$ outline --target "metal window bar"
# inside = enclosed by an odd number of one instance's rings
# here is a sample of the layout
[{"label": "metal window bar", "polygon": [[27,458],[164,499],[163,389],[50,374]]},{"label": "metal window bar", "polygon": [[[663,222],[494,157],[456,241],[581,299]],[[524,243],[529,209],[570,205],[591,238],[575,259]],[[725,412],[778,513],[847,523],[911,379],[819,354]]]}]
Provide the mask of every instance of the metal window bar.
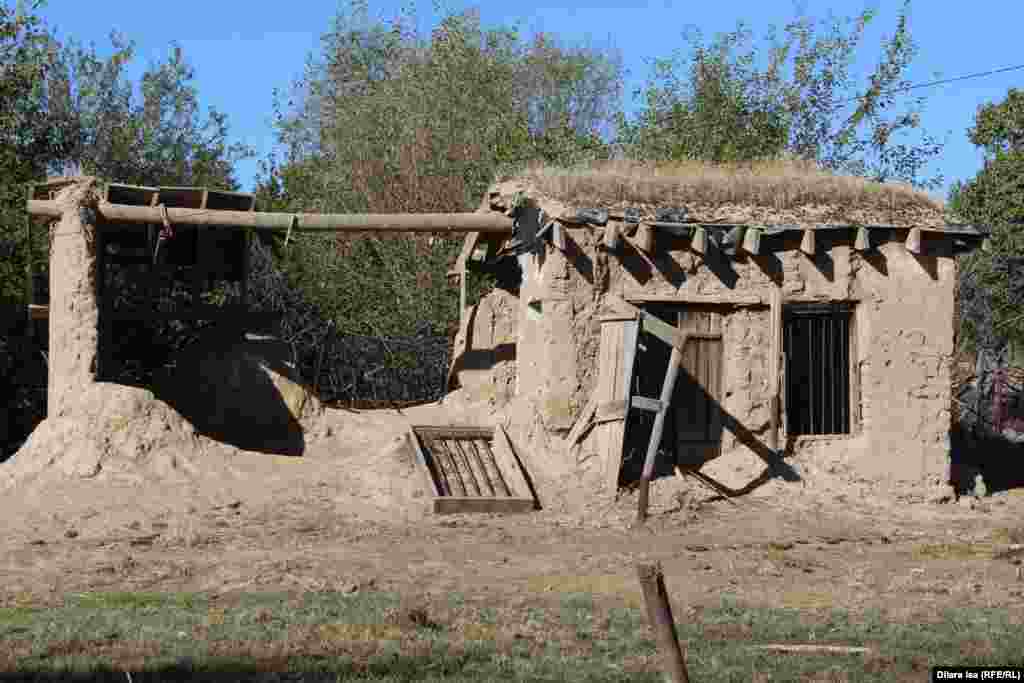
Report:
[{"label": "metal window bar", "polygon": [[786,396],[789,420],[788,428],[792,434],[845,434],[850,432],[850,321],[851,307],[847,305],[797,306],[787,311],[784,338],[787,367]]}]

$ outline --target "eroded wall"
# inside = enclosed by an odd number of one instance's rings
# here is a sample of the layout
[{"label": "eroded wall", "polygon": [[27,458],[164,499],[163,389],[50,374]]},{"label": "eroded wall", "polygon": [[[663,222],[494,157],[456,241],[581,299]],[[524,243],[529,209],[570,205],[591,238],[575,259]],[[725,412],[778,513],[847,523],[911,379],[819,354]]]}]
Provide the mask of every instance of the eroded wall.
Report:
[{"label": "eroded wall", "polygon": [[[924,256],[912,255],[901,242],[889,242],[866,254],[853,251],[848,237],[819,234],[816,256],[810,258],[799,250],[799,232],[764,250],[764,257],[701,257],[689,251],[687,240],[659,235],[658,256],[651,260],[627,238],[618,254],[599,249],[602,232],[599,228],[568,229],[565,253],[549,245],[528,258],[520,298],[516,369],[519,395],[533,398],[549,430],[565,433],[589,398],[596,382],[600,316],[609,293],[629,299],[723,304],[724,360],[724,409],[761,443],[769,443],[770,411],[770,292],[780,285],[786,302],[855,301],[854,373],[859,372],[859,401],[853,400],[853,434],[833,437],[801,437],[789,442],[796,456],[825,450],[845,461],[859,476],[938,484],[946,472],[950,397],[949,362],[952,354],[955,265],[945,240],[926,241]],[[728,469],[730,461],[757,457],[728,430],[723,437],[723,456],[717,466]]]},{"label": "eroded wall", "polygon": [[94,240],[97,218],[95,207],[98,200],[95,179],[83,178],[59,193],[57,200],[63,212],[61,220],[51,226],[49,329],[48,390],[48,416],[61,417],[95,381],[94,376],[98,350],[98,333],[97,266]]}]

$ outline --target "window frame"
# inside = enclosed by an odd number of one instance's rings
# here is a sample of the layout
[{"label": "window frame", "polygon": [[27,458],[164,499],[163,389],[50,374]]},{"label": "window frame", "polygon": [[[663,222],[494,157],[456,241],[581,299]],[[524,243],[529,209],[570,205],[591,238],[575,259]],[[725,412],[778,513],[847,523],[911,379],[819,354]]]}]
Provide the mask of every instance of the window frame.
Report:
[{"label": "window frame", "polygon": [[[787,302],[782,309],[782,345],[784,368],[784,380],[781,397],[784,415],[781,424],[788,438],[847,438],[857,435],[861,429],[859,366],[857,351],[857,301],[830,301],[826,302]],[[830,350],[833,377],[838,371],[846,374],[839,392],[833,392],[829,401],[825,401],[824,392],[817,394],[823,398],[817,407],[813,404],[804,412],[796,412],[797,403],[804,404],[803,393],[795,390],[794,381],[810,374],[822,376],[828,372],[823,359],[801,373],[796,372],[799,366],[794,366],[793,327],[795,319],[845,320],[846,331],[843,348]],[[836,423],[844,421],[833,416],[831,422],[824,413],[827,404],[832,411],[845,410],[845,424],[836,429]],[[810,339],[802,344],[800,351],[814,352],[811,346],[817,341]],[[833,328],[830,333],[833,343],[841,338],[841,332]],[[808,357],[805,362],[811,365],[816,362]],[[845,397],[845,403],[837,403],[837,398]],[[811,400],[817,402],[818,398],[812,394]],[[828,386],[824,381],[816,387]],[[815,333],[809,330],[809,337]],[[824,327],[818,334],[824,333]]]}]

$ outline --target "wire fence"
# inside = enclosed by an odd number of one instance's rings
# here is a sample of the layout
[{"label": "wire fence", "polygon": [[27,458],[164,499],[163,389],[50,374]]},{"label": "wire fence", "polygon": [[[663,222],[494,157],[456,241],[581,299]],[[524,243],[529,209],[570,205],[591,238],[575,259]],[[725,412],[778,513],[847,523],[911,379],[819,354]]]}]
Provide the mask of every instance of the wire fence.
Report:
[{"label": "wire fence", "polygon": [[294,362],[299,373],[325,402],[387,402],[410,403],[438,400],[445,393],[447,372],[451,357],[453,341],[449,336],[433,334],[425,324],[417,334],[406,337],[390,337],[341,333],[330,318],[321,312],[288,283],[284,274],[275,266],[268,247],[254,239],[251,254],[250,300],[254,309],[279,314],[281,320],[274,335],[291,347]]},{"label": "wire fence", "polygon": [[[277,267],[268,247],[252,240],[249,300],[252,310],[277,314],[277,329],[263,330],[290,347],[295,370],[324,403],[353,407],[393,407],[435,401],[444,395],[453,346],[452,336],[432,334],[426,325],[416,334],[406,337],[344,334],[294,287]],[[47,345],[45,321],[29,321],[25,304],[0,306],[0,394],[7,398],[5,409],[0,411],[0,462],[13,453],[46,415]],[[104,356],[108,363],[101,380],[138,386],[151,386],[162,372],[173,370],[175,356],[219,323],[214,320],[113,320]],[[150,290],[145,266],[112,268],[104,274],[104,290],[113,293],[112,310],[131,310],[145,306],[154,294],[158,309],[186,308],[191,304],[231,305],[241,302],[239,283],[214,282],[204,301],[193,301],[194,293],[184,282],[171,275],[155,283],[156,291]]]}]

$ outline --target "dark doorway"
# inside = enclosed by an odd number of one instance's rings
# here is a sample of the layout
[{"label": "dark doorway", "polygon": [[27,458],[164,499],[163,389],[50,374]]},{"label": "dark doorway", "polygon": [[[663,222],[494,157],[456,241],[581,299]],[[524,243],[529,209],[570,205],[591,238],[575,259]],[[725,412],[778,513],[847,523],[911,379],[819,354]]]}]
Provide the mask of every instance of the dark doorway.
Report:
[{"label": "dark doorway", "polygon": [[[656,462],[655,476],[670,476],[677,464],[696,467],[720,454],[722,426],[721,414],[723,345],[721,340],[694,339],[689,341],[684,349],[682,363],[671,401]],[[642,334],[637,343],[631,395],[656,399],[660,396],[672,349],[661,340],[649,334]],[[643,309],[663,321],[684,330],[721,333],[723,313],[721,307],[671,304],[642,304]],[[637,481],[640,477],[654,422],[655,413],[631,407],[626,429],[622,481]]]}]

